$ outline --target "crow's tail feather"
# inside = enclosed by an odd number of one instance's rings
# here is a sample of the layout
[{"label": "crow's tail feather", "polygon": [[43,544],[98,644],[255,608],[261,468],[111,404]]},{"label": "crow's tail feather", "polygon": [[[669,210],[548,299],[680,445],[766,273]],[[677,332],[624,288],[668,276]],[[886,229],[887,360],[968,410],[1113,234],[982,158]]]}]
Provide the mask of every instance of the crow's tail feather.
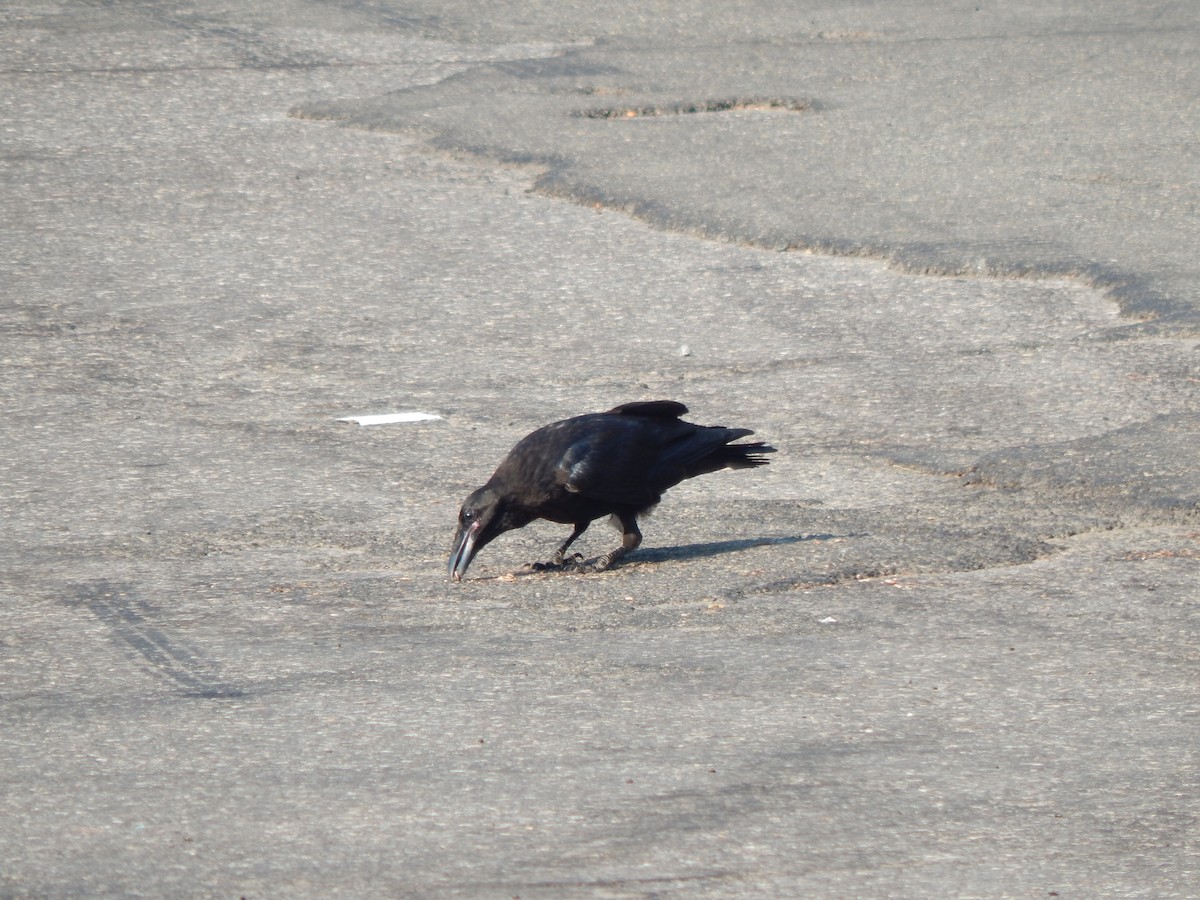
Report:
[{"label": "crow's tail feather", "polygon": [[721,444],[711,449],[709,453],[687,466],[685,477],[689,478],[718,471],[727,468],[740,469],[758,467],[769,463],[764,454],[775,452],[775,448],[771,447],[763,442],[752,442],[741,444]]},{"label": "crow's tail feather", "polygon": [[724,445],[718,455],[724,460],[724,465],[730,468],[750,468],[767,465],[769,460],[763,455],[776,452],[776,448],[770,446],[764,442],[750,442],[752,443]]}]

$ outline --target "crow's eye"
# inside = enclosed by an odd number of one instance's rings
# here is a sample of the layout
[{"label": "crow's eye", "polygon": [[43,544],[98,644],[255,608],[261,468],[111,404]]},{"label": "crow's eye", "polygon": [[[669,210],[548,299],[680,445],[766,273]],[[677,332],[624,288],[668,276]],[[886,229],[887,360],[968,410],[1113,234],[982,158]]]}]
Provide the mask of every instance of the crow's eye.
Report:
[{"label": "crow's eye", "polygon": [[474,510],[463,510],[462,516],[464,521],[469,521],[473,519],[475,515]]}]

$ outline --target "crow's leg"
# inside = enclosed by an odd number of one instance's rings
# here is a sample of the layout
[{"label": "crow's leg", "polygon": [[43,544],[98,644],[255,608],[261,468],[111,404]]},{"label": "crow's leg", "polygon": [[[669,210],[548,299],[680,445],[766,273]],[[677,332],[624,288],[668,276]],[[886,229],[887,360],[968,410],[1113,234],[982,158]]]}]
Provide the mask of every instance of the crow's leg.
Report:
[{"label": "crow's leg", "polygon": [[597,558],[588,568],[591,571],[600,572],[609,568],[619,559],[636,549],[642,541],[642,535],[636,521],[636,514],[616,514],[623,532],[622,545],[606,554]]},{"label": "crow's leg", "polygon": [[531,563],[529,567],[536,571],[545,571],[563,569],[566,550],[589,528],[590,522],[586,521],[574,525],[573,531],[559,547],[549,561],[545,563]]},{"label": "crow's leg", "polygon": [[557,567],[563,564],[566,551],[588,528],[590,524],[589,520],[584,522],[575,524],[572,532],[560,546],[556,551],[550,562]]}]

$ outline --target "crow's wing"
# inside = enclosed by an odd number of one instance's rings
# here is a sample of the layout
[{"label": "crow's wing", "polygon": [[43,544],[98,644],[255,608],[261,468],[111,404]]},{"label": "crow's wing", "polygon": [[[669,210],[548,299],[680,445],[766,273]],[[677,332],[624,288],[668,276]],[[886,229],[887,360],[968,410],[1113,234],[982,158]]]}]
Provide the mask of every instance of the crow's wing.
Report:
[{"label": "crow's wing", "polygon": [[655,401],[636,401],[620,405],[606,412],[605,415],[618,415],[677,419],[688,412],[688,408],[683,404],[676,401],[663,400]]},{"label": "crow's wing", "polygon": [[[662,492],[691,475],[725,466],[714,458],[727,443],[752,432],[748,430],[698,426],[675,419],[630,418],[608,419],[608,414],[603,414],[571,444],[561,456],[554,479],[569,492],[600,501],[644,508],[659,502]],[[704,466],[704,460],[714,456],[712,468]]]}]

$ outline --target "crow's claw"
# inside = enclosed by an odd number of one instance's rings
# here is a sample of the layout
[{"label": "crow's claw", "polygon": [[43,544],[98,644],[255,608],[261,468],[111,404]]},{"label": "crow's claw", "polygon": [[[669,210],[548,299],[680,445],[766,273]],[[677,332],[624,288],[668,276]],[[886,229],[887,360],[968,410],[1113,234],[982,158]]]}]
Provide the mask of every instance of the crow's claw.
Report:
[{"label": "crow's claw", "polygon": [[548,562],[535,562],[527,564],[525,568],[532,571],[541,572],[576,570],[584,571],[588,570],[582,555],[578,553],[573,554],[567,558],[559,551]]}]

